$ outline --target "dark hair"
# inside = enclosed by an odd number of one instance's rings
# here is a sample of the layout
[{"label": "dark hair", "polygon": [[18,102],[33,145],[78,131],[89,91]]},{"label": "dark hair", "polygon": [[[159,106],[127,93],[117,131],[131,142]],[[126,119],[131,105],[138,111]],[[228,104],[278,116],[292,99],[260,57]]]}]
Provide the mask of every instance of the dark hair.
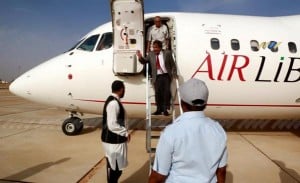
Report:
[{"label": "dark hair", "polygon": [[193,106],[187,103],[182,100],[181,99],[181,103],[186,106],[186,108],[190,111],[202,111],[206,108],[206,104],[202,106]]},{"label": "dark hair", "polygon": [[162,48],[162,42],[158,40],[156,40],[153,42],[153,46],[155,44],[160,48]]},{"label": "dark hair", "polygon": [[112,92],[116,92],[123,88],[124,88],[124,83],[123,82],[119,80],[115,80],[112,84],[111,86]]}]

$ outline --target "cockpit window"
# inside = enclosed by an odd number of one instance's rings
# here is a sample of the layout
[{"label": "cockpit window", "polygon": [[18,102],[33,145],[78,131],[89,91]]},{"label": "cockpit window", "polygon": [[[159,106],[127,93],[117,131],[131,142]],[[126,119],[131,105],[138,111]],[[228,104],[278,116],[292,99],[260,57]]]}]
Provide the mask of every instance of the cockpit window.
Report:
[{"label": "cockpit window", "polygon": [[101,38],[98,44],[96,49],[97,51],[100,50],[109,49],[112,45],[113,40],[113,36],[112,32],[107,32],[109,33],[104,33]]},{"label": "cockpit window", "polygon": [[77,49],[78,49],[86,51],[93,51],[94,48],[96,44],[99,37],[99,35],[94,35],[90,37],[85,40]]},{"label": "cockpit window", "polygon": [[74,46],[69,49],[68,51],[70,51],[76,48],[82,41],[82,38],[81,40],[77,42]]}]

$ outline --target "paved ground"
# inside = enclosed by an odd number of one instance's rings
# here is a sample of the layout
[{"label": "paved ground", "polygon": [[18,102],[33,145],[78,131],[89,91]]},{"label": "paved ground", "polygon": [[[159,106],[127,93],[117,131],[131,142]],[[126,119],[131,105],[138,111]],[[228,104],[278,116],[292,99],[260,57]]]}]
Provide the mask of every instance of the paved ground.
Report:
[{"label": "paved ground", "polygon": [[[75,136],[65,136],[61,130],[61,123],[67,117],[67,113],[54,108],[29,102],[14,96],[4,89],[0,89],[0,182],[36,182],[40,183],[65,182],[105,182],[105,178],[106,174],[105,169],[104,153],[100,142],[100,117],[95,115],[88,115],[84,116],[84,122],[85,126],[82,134]],[[227,182],[245,182],[300,183],[300,139],[297,134],[289,131],[257,132],[248,132],[234,131],[232,132],[227,132],[228,136],[229,161],[228,163]],[[129,121],[132,134],[132,140],[129,145],[129,166],[124,172],[120,180],[123,183],[140,183],[147,182],[147,178],[149,170],[149,156],[146,152],[145,147],[145,140],[144,121],[141,119],[133,119]]]}]

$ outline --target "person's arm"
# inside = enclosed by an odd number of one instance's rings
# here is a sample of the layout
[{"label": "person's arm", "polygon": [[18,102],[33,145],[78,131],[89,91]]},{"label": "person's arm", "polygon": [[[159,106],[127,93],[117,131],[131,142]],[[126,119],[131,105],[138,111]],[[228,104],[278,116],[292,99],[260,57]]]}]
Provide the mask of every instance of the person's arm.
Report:
[{"label": "person's arm", "polygon": [[147,44],[146,51],[147,55],[149,53],[151,49],[152,35],[151,30],[152,32],[153,27],[151,27],[153,26],[149,27],[146,38]]},{"label": "person's arm", "polygon": [[149,58],[148,60],[148,56],[146,56],[146,58],[143,57],[140,50],[137,50],[136,53],[138,59],[140,63],[144,64],[148,62]]},{"label": "person's arm", "polygon": [[171,51],[167,51],[169,52],[168,56],[170,61],[170,65],[172,74],[172,77],[176,79],[177,77],[178,79],[177,70],[177,66],[175,62]]},{"label": "person's arm", "polygon": [[170,41],[168,28],[166,27],[168,26],[164,25],[164,28],[166,32],[165,39],[166,49],[169,50],[170,48],[169,41]]},{"label": "person's arm", "polygon": [[172,57],[173,66],[172,71],[175,79],[178,79],[177,66],[177,65],[174,60],[173,57],[174,56],[170,56]]},{"label": "person's arm", "polygon": [[166,46],[166,50],[170,50],[169,41],[168,37],[167,39],[166,37],[165,42]]},{"label": "person's arm", "polygon": [[157,145],[154,162],[153,163],[152,170],[149,179],[149,183],[161,183],[165,182],[166,179],[170,172],[172,164],[172,160],[173,146],[170,142],[168,137],[171,135],[166,132],[165,130],[161,135]]},{"label": "person's arm", "polygon": [[220,161],[219,164],[219,166],[216,171],[217,181],[217,183],[225,183],[226,175],[226,170],[227,160],[228,156],[227,147],[225,147]]},{"label": "person's arm", "polygon": [[114,100],[110,102],[109,103],[107,106],[107,123],[108,129],[114,133],[124,136],[128,136],[128,133],[126,127],[124,127],[118,124],[117,122],[117,118],[119,111],[119,106],[117,102],[117,101]]},{"label": "person's arm", "polygon": [[225,167],[217,168],[216,174],[217,178],[217,183],[225,183],[226,177],[226,165]]},{"label": "person's arm", "polygon": [[150,175],[148,183],[164,183],[167,177],[167,176],[160,174],[157,172],[153,170],[152,170]]},{"label": "person's arm", "polygon": [[147,46],[146,53],[149,53],[150,51],[151,41],[147,41]]}]

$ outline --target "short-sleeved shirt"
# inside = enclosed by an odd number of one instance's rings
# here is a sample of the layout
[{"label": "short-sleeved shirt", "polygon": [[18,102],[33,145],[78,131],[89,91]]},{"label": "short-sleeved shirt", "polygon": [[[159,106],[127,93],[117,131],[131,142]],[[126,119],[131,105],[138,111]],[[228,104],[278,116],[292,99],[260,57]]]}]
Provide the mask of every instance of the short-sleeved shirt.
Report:
[{"label": "short-sleeved shirt", "polygon": [[151,41],[151,47],[150,47],[152,51],[152,45],[153,41],[157,40],[161,41],[163,45],[162,49],[166,49],[166,42],[165,40],[169,38],[168,30],[166,25],[162,24],[159,28],[154,25],[151,27],[150,27],[147,38],[148,41]]},{"label": "short-sleeved shirt", "polygon": [[196,112],[186,112],[177,118],[174,123],[166,127],[166,128],[162,134],[158,143],[154,162],[153,169],[160,174],[167,176],[166,183],[194,183],[209,182],[213,183],[217,182],[216,173],[217,168],[225,167],[227,163],[227,137],[225,131],[219,123],[205,116],[201,110]]}]

